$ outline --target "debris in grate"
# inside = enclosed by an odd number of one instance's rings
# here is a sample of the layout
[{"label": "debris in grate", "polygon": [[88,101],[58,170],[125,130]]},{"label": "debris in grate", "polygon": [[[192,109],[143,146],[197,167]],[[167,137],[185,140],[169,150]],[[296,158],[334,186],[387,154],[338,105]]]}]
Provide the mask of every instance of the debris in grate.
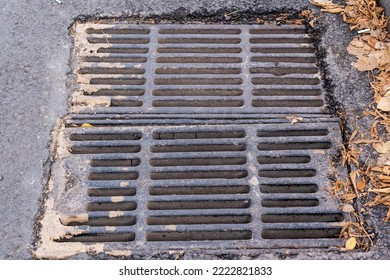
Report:
[{"label": "debris in grate", "polygon": [[153,25],[76,23],[75,28],[75,59],[78,66],[75,70],[79,89],[73,95],[72,113],[184,113],[189,116],[200,113],[322,113],[326,112],[319,71],[316,65],[315,48],[303,25],[241,25],[237,26],[221,25]]}]

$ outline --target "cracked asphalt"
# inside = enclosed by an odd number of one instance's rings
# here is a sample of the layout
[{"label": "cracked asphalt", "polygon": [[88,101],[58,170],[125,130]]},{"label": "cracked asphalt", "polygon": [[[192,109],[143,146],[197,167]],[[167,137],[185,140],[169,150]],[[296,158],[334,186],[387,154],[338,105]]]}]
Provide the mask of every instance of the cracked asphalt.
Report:
[{"label": "cracked asphalt", "polygon": [[[309,9],[319,12],[317,8],[311,6],[307,0],[265,0],[261,1],[233,0],[165,0],[123,1],[101,0],[63,0],[62,6],[51,0],[39,0],[21,1],[3,1],[0,11],[1,24],[0,31],[0,124],[0,259],[32,259],[31,251],[34,238],[34,222],[40,206],[40,200],[48,172],[47,165],[52,130],[57,120],[66,114],[72,76],[69,65],[72,43],[68,29],[76,18],[96,17],[95,18],[138,16],[142,17],[175,13],[183,18],[198,13],[208,13],[221,16],[222,11],[252,11],[262,14]],[[331,101],[334,111],[340,110],[344,111],[347,123],[347,131],[353,131],[356,125],[367,128],[371,120],[358,118],[372,101],[368,77],[366,73],[360,73],[350,67],[351,58],[346,51],[346,47],[353,36],[347,25],[343,24],[339,15],[322,15],[321,21],[323,36],[319,45],[326,53],[326,68]],[[246,258],[286,258],[313,259],[389,259],[390,233],[390,226],[380,221],[385,211],[384,207],[368,211],[368,218],[377,235],[375,246],[368,252],[351,252],[342,254],[332,252],[304,251],[292,254],[286,253],[270,253],[266,255],[255,254]],[[217,258],[217,256],[195,256],[187,255],[183,258]]]}]

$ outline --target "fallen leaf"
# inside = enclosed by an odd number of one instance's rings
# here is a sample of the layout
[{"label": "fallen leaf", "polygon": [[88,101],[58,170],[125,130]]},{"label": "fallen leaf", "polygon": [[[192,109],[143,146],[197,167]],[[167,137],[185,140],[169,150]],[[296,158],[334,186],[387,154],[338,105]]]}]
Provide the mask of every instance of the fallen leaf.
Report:
[{"label": "fallen leaf", "polygon": [[390,194],[390,188],[385,188],[383,189],[370,189],[369,192],[379,193],[386,194]]},{"label": "fallen leaf", "polygon": [[390,153],[383,153],[378,156],[378,165],[381,166],[389,166],[390,164]]},{"label": "fallen leaf", "polygon": [[356,198],[356,195],[352,193],[349,193],[341,195],[342,199],[347,200],[345,201],[349,201],[352,200]]},{"label": "fallen leaf", "polygon": [[387,142],[378,143],[374,143],[372,146],[378,153],[382,154],[389,153],[390,151],[390,141]]},{"label": "fallen leaf", "polygon": [[357,243],[356,238],[354,237],[349,238],[346,242],[345,247],[348,250],[352,250],[356,247]]},{"label": "fallen leaf", "polygon": [[350,204],[346,204],[342,207],[342,211],[345,213],[350,213],[355,211],[354,207]]},{"label": "fallen leaf", "polygon": [[377,105],[377,108],[383,111],[389,112],[390,110],[390,96],[385,96],[381,98],[380,99]]},{"label": "fallen leaf", "polygon": [[85,128],[94,127],[92,125],[88,123],[85,123],[80,126]]}]

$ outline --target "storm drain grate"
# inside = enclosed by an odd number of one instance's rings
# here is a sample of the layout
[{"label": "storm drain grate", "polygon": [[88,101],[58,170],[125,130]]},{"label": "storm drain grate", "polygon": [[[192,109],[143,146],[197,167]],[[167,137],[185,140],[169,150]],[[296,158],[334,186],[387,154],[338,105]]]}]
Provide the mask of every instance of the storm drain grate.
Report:
[{"label": "storm drain grate", "polygon": [[303,26],[243,25],[154,25],[76,23],[75,28],[75,70],[78,88],[73,94],[71,110],[59,132],[50,181],[37,256],[58,258],[88,251],[124,255],[140,252],[147,253],[164,250],[246,250],[255,249],[328,247],[341,245],[344,241],[338,238],[344,218],[336,198],[330,195],[331,177],[335,175],[331,160],[337,155],[341,140],[338,120],[331,118],[326,112],[319,71],[316,65],[315,49]]},{"label": "storm drain grate", "polygon": [[276,25],[148,25],[120,24],[109,25],[88,23],[76,25],[75,48],[75,55],[78,65],[75,70],[79,87],[73,98],[73,113],[184,113],[188,114],[205,113],[319,113],[324,112],[324,101],[319,71],[316,65],[315,47],[307,34],[304,26]]},{"label": "storm drain grate", "polygon": [[343,219],[336,200],[329,195],[330,158],[339,144],[338,122],[328,120],[328,122],[298,124],[292,125],[288,122],[271,124],[203,125],[167,126],[64,128],[62,138],[67,140],[59,145],[58,150],[66,151],[61,161],[54,163],[53,181],[56,185],[54,205],[57,235],[53,242],[57,248],[68,248],[69,244],[104,244],[104,250],[153,250],[193,248],[206,249],[282,248],[327,247],[341,243],[338,237]]}]

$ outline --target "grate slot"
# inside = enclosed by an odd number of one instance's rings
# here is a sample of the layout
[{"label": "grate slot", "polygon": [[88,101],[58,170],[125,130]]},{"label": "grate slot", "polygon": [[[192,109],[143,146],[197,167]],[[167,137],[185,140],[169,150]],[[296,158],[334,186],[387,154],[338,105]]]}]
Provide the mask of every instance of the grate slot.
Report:
[{"label": "grate slot", "polygon": [[117,85],[141,85],[145,84],[146,80],[141,78],[94,78],[90,80],[90,84],[95,84],[104,85],[108,84]]},{"label": "grate slot", "polygon": [[250,29],[249,32],[251,34],[305,34],[306,32],[307,31],[303,28],[292,28],[289,26],[287,26],[287,28],[284,26],[279,26],[271,28],[270,28]]},{"label": "grate slot", "polygon": [[154,159],[150,160],[151,167],[152,166],[156,167],[163,166],[195,166],[202,165],[206,166],[217,165],[217,166],[224,165],[241,165],[246,164],[246,158],[240,157],[225,158],[227,157],[223,158],[180,158],[158,159]]},{"label": "grate slot", "polygon": [[239,85],[243,83],[243,80],[240,78],[223,78],[217,77],[215,78],[156,78],[153,82],[157,85]]},{"label": "grate slot", "polygon": [[82,61],[86,62],[97,63],[143,63],[147,61],[147,58],[145,57],[124,56],[101,56],[103,57],[97,56],[87,56],[82,58]]},{"label": "grate slot", "polygon": [[248,176],[248,172],[245,170],[220,170],[218,171],[185,171],[179,172],[181,171],[169,172],[151,172],[150,176],[152,180],[160,180],[183,179],[239,179],[244,178]]},{"label": "grate slot", "polygon": [[76,235],[70,238],[65,238],[57,240],[55,241],[60,242],[72,242],[95,243],[116,242],[130,242],[135,240],[135,234],[133,233],[89,233],[87,234],[82,234]]},{"label": "grate slot", "polygon": [[260,150],[268,151],[273,150],[301,150],[322,149],[330,149],[333,145],[329,142],[287,142],[283,143],[261,143],[256,146]]},{"label": "grate slot", "polygon": [[197,231],[177,232],[179,231],[171,232],[154,232],[148,231],[146,235],[146,239],[153,242],[160,241],[194,241],[217,240],[246,240],[252,238],[252,232],[247,230],[243,230],[241,231],[237,230],[235,231]]},{"label": "grate slot", "polygon": [[151,151],[154,153],[169,153],[192,152],[202,152],[225,151],[245,151],[247,148],[246,144],[212,144],[208,145],[172,145],[160,146],[156,145],[151,147]]},{"label": "grate slot", "polygon": [[251,92],[255,96],[319,96],[322,94],[320,89],[290,89],[292,88],[286,89],[280,88],[276,89],[272,88],[273,89],[255,89]]},{"label": "grate slot", "polygon": [[156,196],[163,195],[205,195],[226,194],[242,194],[249,193],[250,189],[249,185],[245,185],[219,186],[211,185],[209,186],[175,186],[153,187],[149,188],[150,195]]},{"label": "grate slot", "polygon": [[260,177],[275,178],[283,178],[288,177],[286,178],[303,177],[313,177],[317,175],[317,171],[313,169],[274,169],[272,170],[260,170],[258,173]]},{"label": "grate slot", "polygon": [[315,53],[315,49],[316,50],[314,46],[304,46],[298,45],[295,47],[291,45],[293,44],[287,44],[287,46],[282,48],[281,49],[280,45],[274,45],[276,46],[271,48],[269,47],[253,47],[249,50],[253,53],[263,53],[261,54],[272,53],[274,54],[279,53],[294,53],[298,54],[305,53]]},{"label": "grate slot", "polygon": [[276,99],[278,100],[253,100],[252,102],[252,106],[255,107],[292,107],[296,108],[303,107],[320,107],[324,106],[324,102],[321,100],[316,99],[314,100],[299,100],[295,99],[287,100],[282,100]]},{"label": "grate slot", "polygon": [[90,163],[91,167],[126,167],[139,166],[141,161],[139,160],[141,159],[92,159]]},{"label": "grate slot", "polygon": [[249,41],[252,44],[288,44],[292,43],[301,44],[307,44],[312,43],[312,42],[311,38],[303,37],[269,37],[263,36],[265,37],[258,37],[250,38]]},{"label": "grate slot", "polygon": [[65,225],[67,226],[78,226],[82,225],[95,226],[131,226],[136,224],[136,217],[132,216],[122,216],[120,217],[89,217],[88,221],[82,222],[72,222],[68,224]]},{"label": "grate slot", "polygon": [[153,107],[241,107],[245,104],[243,100],[157,100],[152,102]]},{"label": "grate slot", "polygon": [[188,224],[245,224],[251,222],[251,215],[202,215],[204,216],[198,215],[189,215],[185,216],[152,216],[147,218],[147,225],[167,225]]},{"label": "grate slot", "polygon": [[90,95],[95,96],[143,96],[145,93],[146,92],[142,89],[128,89],[124,90],[106,89],[101,89],[90,93]]},{"label": "grate slot", "polygon": [[149,29],[129,28],[111,28],[99,29],[89,28],[85,30],[87,34],[149,34],[150,32],[150,30]]},{"label": "grate slot", "polygon": [[254,67],[249,69],[250,73],[253,74],[271,74],[277,76],[281,76],[289,74],[314,74],[318,73],[318,69],[317,68],[313,66],[314,67]]},{"label": "grate slot", "polygon": [[152,201],[148,203],[148,210],[171,210],[194,209],[233,209],[250,208],[250,200],[198,200],[200,201],[192,200],[186,201]]},{"label": "grate slot", "polygon": [[187,38],[177,38],[171,37],[173,38],[160,38],[158,39],[158,43],[163,44],[238,44],[242,41],[241,40],[240,38],[213,38],[205,37],[203,38],[199,37]]},{"label": "grate slot", "polygon": [[[240,74],[242,69],[238,68],[181,68],[171,67],[167,67],[165,68],[157,68],[155,71],[156,74],[208,74]],[[242,83],[242,78],[241,81]]]},{"label": "grate slot", "polygon": [[137,203],[132,201],[128,201],[130,202],[91,202],[87,204],[87,211],[132,211],[136,209],[137,207]]},{"label": "grate slot", "polygon": [[265,214],[261,215],[262,222],[267,223],[308,223],[329,222],[339,222],[343,221],[343,215],[340,213],[295,213],[293,214]]},{"label": "grate slot", "polygon": [[116,68],[102,67],[98,67],[96,68],[82,68],[77,72],[80,74],[97,74],[101,75],[118,74],[143,74],[145,73],[145,69],[130,68]]},{"label": "grate slot", "polygon": [[315,184],[262,184],[261,186],[260,184],[260,189],[261,193],[276,193],[274,194],[281,193],[316,193],[318,190],[318,186]]},{"label": "grate slot", "polygon": [[315,207],[319,205],[319,200],[317,199],[263,199],[261,202],[262,207],[277,208],[300,207]]},{"label": "grate slot", "polygon": [[69,148],[70,153],[75,154],[90,154],[109,153],[136,153],[140,152],[141,148],[141,146],[137,145],[129,145],[127,146],[78,146],[74,146]]},{"label": "grate slot", "polygon": [[258,157],[257,160],[259,164],[293,164],[291,163],[300,164],[309,163],[311,160],[310,156],[282,156],[278,157],[262,156],[263,157]]},{"label": "grate slot", "polygon": [[88,190],[88,195],[92,197],[112,196],[134,196],[136,193],[136,189],[134,188],[91,188],[89,189]]},{"label": "grate slot", "polygon": [[[308,78],[310,77],[296,78],[287,77],[283,78],[271,78],[259,77],[255,77],[251,80],[253,84],[258,85],[265,85],[269,84],[274,85],[272,84],[283,85],[319,85],[321,81],[317,78]],[[322,102],[324,101],[320,100],[318,100]],[[298,71],[300,70],[295,70]]]},{"label": "grate slot", "polygon": [[145,54],[148,52],[148,48],[143,48],[125,47],[108,47],[104,48],[98,48],[97,53],[121,53],[138,54]]},{"label": "grate slot", "polygon": [[92,133],[94,134],[86,133],[72,133],[69,138],[69,140],[74,141],[100,141],[121,140],[138,140],[142,139],[142,134],[140,133],[103,133],[105,134],[97,133]]},{"label": "grate slot", "polygon": [[242,49],[241,48],[233,47],[209,48],[211,47],[160,47],[156,49],[158,53],[211,53],[213,54],[216,53],[222,54],[223,53],[241,53]]},{"label": "grate slot", "polygon": [[167,89],[163,89],[153,90],[153,95],[156,96],[211,96],[239,96],[243,95],[243,90],[239,89],[224,89],[206,88],[202,89],[178,88],[171,88]]},{"label": "grate slot", "polygon": [[174,34],[172,35],[180,34],[201,34],[230,35],[236,35],[241,33],[241,30],[237,28],[223,29],[217,29],[211,28],[213,29],[201,28],[192,29],[186,28],[163,28],[159,30],[159,34]]},{"label": "grate slot", "polygon": [[310,228],[301,229],[297,228],[298,229],[265,229],[261,231],[261,237],[264,239],[309,239],[332,238],[338,238],[341,230],[340,228],[320,228],[318,229],[314,228],[310,229]]},{"label": "grate slot", "polygon": [[282,63],[280,62],[287,63],[315,63],[316,61],[316,57],[314,56],[286,56],[266,55],[255,55],[257,56],[252,56],[250,60],[252,62],[260,62],[262,63],[267,62]]},{"label": "grate slot", "polygon": [[242,58],[238,57],[206,57],[208,56],[202,57],[195,57],[189,56],[191,57],[157,57],[156,59],[156,63],[190,63],[194,64],[195,63],[206,64],[225,63],[223,64],[236,63],[240,63],[242,62]]},{"label": "grate slot", "polygon": [[241,130],[242,131],[199,131],[191,132],[192,131],[185,132],[161,132],[153,133],[153,139],[158,140],[165,140],[188,139],[205,139],[236,138],[243,138],[246,136],[246,132]]},{"label": "grate slot", "polygon": [[143,38],[122,38],[118,37],[114,38],[105,36],[107,37],[90,37],[87,39],[89,43],[94,44],[148,44],[150,41],[147,37]]},{"label": "grate slot", "polygon": [[327,136],[330,132],[326,129],[312,129],[300,130],[296,129],[298,130],[261,130],[257,131],[257,136],[260,137],[286,137],[297,136],[301,137],[316,136]]},{"label": "grate slot", "polygon": [[90,172],[90,174],[88,178],[90,180],[134,180],[138,179],[139,175],[138,172],[133,172],[126,171],[122,172]]}]

